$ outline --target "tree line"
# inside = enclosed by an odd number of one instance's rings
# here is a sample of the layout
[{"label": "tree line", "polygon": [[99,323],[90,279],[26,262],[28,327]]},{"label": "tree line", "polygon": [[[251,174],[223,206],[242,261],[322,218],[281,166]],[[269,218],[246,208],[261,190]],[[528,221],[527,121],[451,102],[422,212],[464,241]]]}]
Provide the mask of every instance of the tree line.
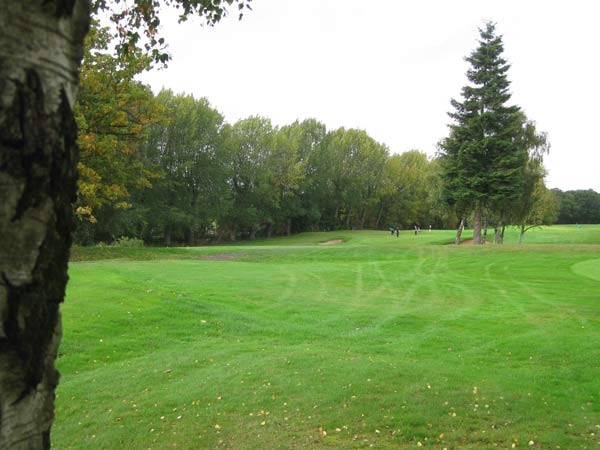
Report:
[{"label": "tree line", "polygon": [[443,227],[453,226],[456,219],[452,209],[443,204],[439,161],[415,149],[400,155],[391,155],[386,145],[376,141],[363,130],[342,128],[330,130],[316,119],[309,119],[278,127],[265,117],[248,117],[230,125],[206,99],[164,90],[156,95],[133,77],[150,66],[151,60],[142,54],[130,53],[127,58],[110,53],[110,33],[95,23],[87,38],[76,117],[79,127],[78,141],[81,148],[79,190],[76,212],[79,222],[74,239],[80,243],[110,242],[122,236],[134,237],[153,244],[195,244],[208,240],[249,239],[307,231],[363,228],[412,227],[416,224]]},{"label": "tree line", "polygon": [[166,90],[154,95],[148,86],[134,80],[136,75],[152,66],[152,59],[142,52],[131,52],[125,57],[110,53],[111,36],[107,29],[94,24],[87,38],[76,117],[79,127],[78,141],[81,149],[79,191],[76,212],[79,222],[75,237],[77,243],[111,242],[120,237],[138,238],[149,244],[196,244],[212,240],[235,240],[320,230],[410,228],[414,227],[455,228],[470,223],[485,241],[488,227],[493,228],[495,241],[501,242],[506,225],[520,225],[522,234],[533,226],[563,221],[584,223],[595,220],[593,200],[570,201],[573,195],[545,188],[543,158],[550,148],[547,139],[517,106],[505,106],[510,98],[501,38],[496,36],[493,24],[486,24],[479,48],[467,59],[473,66],[467,75],[474,84],[463,89],[463,102],[452,100],[450,135],[439,143],[440,152],[433,159],[417,149],[396,155],[362,130],[342,128],[331,130],[314,118],[278,127],[266,117],[252,116],[230,125],[208,99]]}]

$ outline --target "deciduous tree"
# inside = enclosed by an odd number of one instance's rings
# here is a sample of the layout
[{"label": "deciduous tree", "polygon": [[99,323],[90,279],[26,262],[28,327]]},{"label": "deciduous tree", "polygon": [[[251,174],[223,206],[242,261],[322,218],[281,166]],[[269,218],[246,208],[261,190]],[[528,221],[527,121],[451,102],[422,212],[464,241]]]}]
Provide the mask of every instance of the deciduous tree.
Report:
[{"label": "deciduous tree", "polygon": [[134,80],[134,76],[150,67],[150,59],[139,51],[129,53],[125,56],[115,56],[108,50],[112,39],[107,29],[100,27],[94,20],[86,41],[83,64],[81,69],[79,90],[75,113],[78,129],[78,143],[80,150],[78,190],[76,213],[80,219],[95,222],[98,210],[102,208],[126,209],[130,207],[130,196],[132,189],[149,188],[155,175],[141,160],[138,153],[138,148],[149,126],[161,120],[162,110],[148,87]]}]

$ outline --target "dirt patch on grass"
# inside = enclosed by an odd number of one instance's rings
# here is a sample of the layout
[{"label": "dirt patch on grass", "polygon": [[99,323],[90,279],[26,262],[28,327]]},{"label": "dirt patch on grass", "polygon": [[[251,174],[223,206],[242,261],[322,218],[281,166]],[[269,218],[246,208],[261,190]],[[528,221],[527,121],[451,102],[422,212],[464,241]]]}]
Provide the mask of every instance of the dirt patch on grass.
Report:
[{"label": "dirt patch on grass", "polygon": [[343,243],[344,241],[340,239],[335,239],[337,240],[331,240],[324,242],[319,243],[319,245],[323,245],[321,246],[328,245],[335,245]]},{"label": "dirt patch on grass", "polygon": [[[460,245],[474,245],[473,239],[471,238],[462,240],[461,241]],[[485,244],[484,245],[490,242],[488,241],[486,241],[481,244]]]},{"label": "dirt patch on grass", "polygon": [[244,255],[237,253],[226,253],[224,254],[220,254],[203,256],[199,258],[200,260],[207,261],[226,261],[235,259],[240,257]]}]

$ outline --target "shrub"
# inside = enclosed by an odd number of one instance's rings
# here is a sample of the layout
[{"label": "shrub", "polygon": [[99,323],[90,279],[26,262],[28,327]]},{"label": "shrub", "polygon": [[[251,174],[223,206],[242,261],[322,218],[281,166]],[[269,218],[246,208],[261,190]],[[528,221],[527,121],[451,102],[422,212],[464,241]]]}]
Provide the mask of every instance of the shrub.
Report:
[{"label": "shrub", "polygon": [[128,247],[126,248],[135,247],[143,247],[144,245],[144,241],[140,239],[134,237],[132,238],[124,236],[123,236],[119,238],[115,240],[115,241],[112,245],[116,247]]}]

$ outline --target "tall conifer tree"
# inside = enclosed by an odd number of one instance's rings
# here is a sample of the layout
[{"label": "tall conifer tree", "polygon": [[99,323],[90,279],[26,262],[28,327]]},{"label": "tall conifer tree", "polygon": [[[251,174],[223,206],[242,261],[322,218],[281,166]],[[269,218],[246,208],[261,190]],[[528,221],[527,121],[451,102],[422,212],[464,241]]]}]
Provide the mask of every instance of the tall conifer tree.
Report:
[{"label": "tall conifer tree", "polygon": [[451,100],[454,111],[449,114],[455,123],[450,125],[450,135],[440,143],[447,201],[456,205],[464,214],[472,212],[474,216],[474,243],[481,244],[481,226],[483,210],[487,208],[500,212],[519,196],[523,179],[522,175],[527,159],[527,152],[520,139],[525,118],[519,107],[507,105],[511,97],[507,75],[510,66],[502,56],[504,49],[501,36],[497,36],[494,23],[487,23],[484,29],[480,29],[479,47],[465,59],[471,66],[466,75],[470,83],[462,89],[462,101]]}]

